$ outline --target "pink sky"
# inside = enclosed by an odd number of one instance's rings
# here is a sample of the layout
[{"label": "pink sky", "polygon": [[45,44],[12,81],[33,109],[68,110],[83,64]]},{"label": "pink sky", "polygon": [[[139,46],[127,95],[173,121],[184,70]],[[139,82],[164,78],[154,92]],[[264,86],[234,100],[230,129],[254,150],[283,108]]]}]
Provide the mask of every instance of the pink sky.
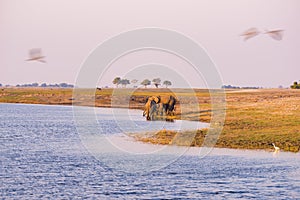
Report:
[{"label": "pink sky", "polygon": [[[33,83],[58,83],[63,82],[74,83],[81,65],[91,51],[105,40],[124,31],[145,27],[156,27],[175,30],[192,38],[204,47],[212,59],[216,64],[225,84],[244,86],[259,86],[268,87],[289,86],[292,82],[300,80],[300,1],[296,0],[202,0],[186,1],[162,0],[142,1],[138,0],[120,1],[113,0],[107,1],[35,0],[0,0],[0,83],[4,84]],[[245,42],[238,35],[250,27],[256,27],[262,31],[266,29],[284,29],[284,39],[277,42],[266,35],[260,35]],[[29,48],[40,47],[46,56],[47,63],[25,62]],[[116,76],[123,76],[126,71],[130,71],[130,65],[123,59],[125,69],[120,70],[116,69],[107,73],[102,85],[111,85],[111,80]],[[193,87],[203,87],[202,83],[196,80],[192,80]],[[175,59],[168,65],[179,70],[180,66],[173,63]],[[139,64],[144,63],[143,56],[138,56]],[[167,56],[164,60],[171,59]],[[162,57],[158,55],[158,60]]]}]

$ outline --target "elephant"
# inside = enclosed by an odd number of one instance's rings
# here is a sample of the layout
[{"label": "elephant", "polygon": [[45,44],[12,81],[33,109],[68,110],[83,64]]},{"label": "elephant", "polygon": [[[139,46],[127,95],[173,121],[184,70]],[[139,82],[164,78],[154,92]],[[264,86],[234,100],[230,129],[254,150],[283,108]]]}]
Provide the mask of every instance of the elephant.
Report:
[{"label": "elephant", "polygon": [[153,120],[155,115],[156,114],[160,113],[161,116],[169,115],[173,115],[174,113],[175,108],[176,100],[174,96],[170,95],[171,96],[154,96],[148,97],[146,102],[143,114],[143,116],[146,116],[146,119],[149,120]]},{"label": "elephant", "polygon": [[153,118],[157,108],[157,104],[158,104],[160,100],[159,98],[155,96],[152,96],[147,98],[146,103],[144,109],[143,116],[146,116],[146,119],[149,120],[153,120]]},{"label": "elephant", "polygon": [[176,98],[174,96],[170,95],[171,96],[165,96],[159,97],[160,101],[159,102],[159,107],[160,115],[172,115],[174,110],[175,110]]}]

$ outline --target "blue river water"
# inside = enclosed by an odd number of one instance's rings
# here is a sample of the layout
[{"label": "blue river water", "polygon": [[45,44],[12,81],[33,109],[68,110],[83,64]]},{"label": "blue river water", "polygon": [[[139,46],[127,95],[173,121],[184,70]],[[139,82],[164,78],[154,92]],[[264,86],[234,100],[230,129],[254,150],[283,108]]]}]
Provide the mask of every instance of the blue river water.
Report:
[{"label": "blue river water", "polygon": [[[42,199],[46,198],[55,199],[240,199],[300,199],[300,154],[282,152],[276,153],[265,151],[255,151],[224,149],[216,148],[204,157],[199,157],[200,148],[170,147],[167,152],[165,146],[145,144],[134,141],[128,137],[121,134],[124,126],[127,132],[134,131],[130,125],[116,126],[109,109],[100,108],[95,111],[102,133],[105,132],[106,136],[101,135],[85,136],[79,130],[74,119],[72,106],[57,106],[14,104],[0,104],[0,124],[1,166],[0,175],[1,199]],[[133,118],[127,124],[134,122],[138,127],[151,126],[154,130],[162,128],[176,130],[182,128],[181,122],[169,123],[158,122],[153,124],[142,119],[140,111],[130,111]],[[117,147],[124,154],[116,153],[110,148],[106,148],[107,143],[111,147]],[[126,166],[140,166],[137,173],[134,168],[127,170]],[[125,127],[131,127],[128,131]],[[153,170],[147,170],[153,166]],[[125,120],[120,120],[123,124]],[[198,126],[206,126],[202,124]]]}]

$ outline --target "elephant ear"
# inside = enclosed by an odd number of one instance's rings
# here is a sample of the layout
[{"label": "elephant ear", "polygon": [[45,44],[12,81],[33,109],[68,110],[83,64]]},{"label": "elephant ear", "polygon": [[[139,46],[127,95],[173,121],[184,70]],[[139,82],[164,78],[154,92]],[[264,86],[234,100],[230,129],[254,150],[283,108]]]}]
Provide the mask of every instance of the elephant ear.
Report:
[{"label": "elephant ear", "polygon": [[159,96],[157,96],[158,101],[157,104],[161,102],[161,97]]},{"label": "elephant ear", "polygon": [[176,98],[174,96],[170,96],[170,99],[174,101],[175,102],[176,102]]},{"label": "elephant ear", "polygon": [[170,98],[170,96],[162,96],[161,99],[161,103],[166,104],[169,102]]},{"label": "elephant ear", "polygon": [[160,101],[160,98],[157,96],[156,95],[155,100],[155,101],[157,105]]}]

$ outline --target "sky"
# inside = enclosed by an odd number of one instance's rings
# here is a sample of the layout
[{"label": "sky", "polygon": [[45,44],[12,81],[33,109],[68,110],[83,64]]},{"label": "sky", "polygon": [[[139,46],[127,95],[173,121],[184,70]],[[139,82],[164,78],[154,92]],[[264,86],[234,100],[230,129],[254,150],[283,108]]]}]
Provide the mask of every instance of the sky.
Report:
[{"label": "sky", "polygon": [[[243,86],[276,87],[280,85],[287,87],[295,81],[300,81],[300,1],[296,0],[189,0],[185,1],[169,0],[153,0],[149,1],[133,0],[124,1],[120,0],[95,1],[89,0],[42,0],[0,0],[0,83],[12,85],[37,82],[42,83],[58,83],[65,82],[74,84],[84,62],[92,51],[108,39],[123,32],[146,27],[156,27],[176,31],[191,38],[203,47],[216,66],[224,84]],[[190,87],[205,87],[205,77],[196,76],[189,70],[190,66],[175,56],[164,52],[152,51],[143,51],[126,55],[111,65],[104,75],[98,81],[99,86],[112,86],[112,80],[117,76],[135,78],[141,81],[145,78],[153,79],[159,76],[164,80],[168,79],[172,81],[174,87],[183,87],[181,79],[189,80]],[[264,34],[259,35],[245,42],[239,35],[250,27],[255,27],[262,31],[267,30],[284,29],[284,38],[280,41],[276,41]],[[31,62],[25,61],[28,57],[28,50],[36,47],[41,48],[46,58],[47,63]],[[174,71],[169,74],[163,70],[159,73],[152,73],[160,67]],[[134,70],[143,70],[144,74],[139,72],[138,77],[134,77]],[[171,74],[176,71],[177,75]]]}]

